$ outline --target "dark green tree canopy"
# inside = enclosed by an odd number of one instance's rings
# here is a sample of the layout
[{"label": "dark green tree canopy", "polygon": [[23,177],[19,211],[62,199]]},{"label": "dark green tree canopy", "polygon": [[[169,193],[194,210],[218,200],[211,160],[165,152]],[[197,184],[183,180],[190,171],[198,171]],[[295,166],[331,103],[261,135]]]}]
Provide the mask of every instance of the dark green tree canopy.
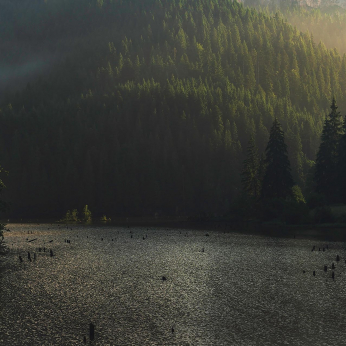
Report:
[{"label": "dark green tree canopy", "polygon": [[[325,111],[329,106],[333,90],[340,101],[340,106],[346,108],[346,58],[320,44],[316,44],[311,35],[297,30],[278,16],[248,8],[234,0],[110,0],[36,1],[6,1],[6,7],[13,6],[13,16],[0,15],[1,40],[6,42],[1,59],[8,64],[20,64],[15,58],[25,56],[20,44],[26,42],[30,51],[42,46],[56,56],[57,45],[68,55],[51,64],[48,70],[22,90],[15,82],[18,93],[0,93],[0,162],[12,172],[5,184],[9,187],[3,196],[11,205],[10,216],[55,217],[75,208],[80,209],[87,203],[95,216],[134,214],[138,215],[171,214],[225,213],[239,192],[241,165],[249,136],[253,132],[260,152],[264,151],[268,141],[270,127],[275,115],[282,124],[285,131],[293,176],[303,185],[308,161],[314,161],[323,125]],[[5,49],[15,45],[19,50]]]},{"label": "dark green tree canopy", "polygon": [[259,197],[260,193],[261,185],[261,181],[259,175],[260,162],[259,158],[258,149],[255,142],[253,134],[249,141],[247,148],[247,157],[243,163],[242,177],[241,182],[242,180],[243,189],[247,195],[256,199]]},{"label": "dark green tree canopy", "polygon": [[338,107],[337,108],[335,97],[332,98],[331,111],[325,120],[321,138],[321,143],[317,154],[314,178],[316,192],[324,194],[329,202],[332,203],[337,201],[338,190],[337,179],[337,167],[339,152],[339,144],[342,133],[342,124],[340,112],[337,111]]},{"label": "dark green tree canopy", "polygon": [[344,117],[343,126],[343,133],[340,139],[338,151],[338,162],[337,173],[338,175],[337,180],[338,184],[337,193],[338,191],[339,202],[346,204],[346,116]]},{"label": "dark green tree canopy", "polygon": [[266,157],[265,161],[266,167],[265,174],[263,179],[262,194],[262,198],[266,199],[271,198],[285,198],[292,195],[292,188],[294,184],[290,171],[290,164],[287,152],[287,147],[284,141],[284,133],[281,128],[281,126],[276,117],[270,131],[270,136],[268,144],[266,148]]}]

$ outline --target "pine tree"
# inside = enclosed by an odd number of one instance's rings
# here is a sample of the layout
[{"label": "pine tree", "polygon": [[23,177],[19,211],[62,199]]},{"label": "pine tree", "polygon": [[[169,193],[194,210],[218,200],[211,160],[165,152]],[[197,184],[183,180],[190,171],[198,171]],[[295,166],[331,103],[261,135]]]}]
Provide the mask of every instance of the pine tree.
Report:
[{"label": "pine tree", "polygon": [[284,141],[284,133],[281,128],[281,125],[275,117],[270,133],[270,137],[266,149],[266,158],[265,160],[266,168],[263,180],[262,191],[262,198],[266,199],[271,198],[284,198],[292,195],[292,188],[294,184],[290,171],[290,164],[287,152],[287,147]]},{"label": "pine tree", "polygon": [[316,192],[324,194],[330,204],[337,200],[337,192],[338,188],[336,184],[337,180],[338,147],[342,131],[342,125],[340,117],[340,112],[337,111],[336,101],[334,97],[333,98],[331,108],[331,112],[325,120],[321,138],[321,143],[317,154],[314,178]]},{"label": "pine tree", "polygon": [[343,128],[343,134],[340,139],[339,143],[338,152],[338,166],[337,171],[338,177],[337,182],[338,180],[339,201],[343,203],[346,203],[346,116],[344,117]]},{"label": "pine tree", "polygon": [[259,165],[260,163],[258,154],[258,150],[252,135],[248,143],[247,152],[247,157],[243,163],[242,177],[241,181],[243,186],[243,190],[245,191],[247,195],[256,199],[259,197],[261,185],[259,177]]}]

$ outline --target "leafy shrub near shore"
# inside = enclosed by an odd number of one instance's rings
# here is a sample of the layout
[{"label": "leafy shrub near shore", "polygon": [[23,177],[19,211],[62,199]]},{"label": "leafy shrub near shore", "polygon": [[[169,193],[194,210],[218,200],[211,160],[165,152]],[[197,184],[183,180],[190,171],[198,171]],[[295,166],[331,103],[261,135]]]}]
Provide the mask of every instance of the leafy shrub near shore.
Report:
[{"label": "leafy shrub near shore", "polygon": [[78,218],[78,211],[79,210],[75,209],[71,212],[69,209],[66,213],[64,218],[60,220],[63,222],[67,222],[72,223],[81,221]]},{"label": "leafy shrub near shore", "polygon": [[101,222],[107,222],[111,221],[111,218],[107,218],[106,214],[105,216],[104,214],[100,219]]},{"label": "leafy shrub near shore", "polygon": [[92,220],[92,214],[88,207],[88,205],[85,205],[83,209],[83,221],[87,223],[91,222]]},{"label": "leafy shrub near shore", "polygon": [[82,221],[88,223],[92,221],[92,214],[88,207],[88,205],[85,205],[83,209],[82,216],[82,220],[78,218],[78,215],[79,213],[77,209],[73,209],[72,212],[69,209],[66,213],[64,218],[60,220],[62,222],[73,223]]}]

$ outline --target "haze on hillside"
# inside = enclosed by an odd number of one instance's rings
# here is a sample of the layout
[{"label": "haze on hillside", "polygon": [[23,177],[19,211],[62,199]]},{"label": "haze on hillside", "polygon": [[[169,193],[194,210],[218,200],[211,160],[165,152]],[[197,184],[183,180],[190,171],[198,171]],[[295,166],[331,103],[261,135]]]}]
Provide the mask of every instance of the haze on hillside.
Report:
[{"label": "haze on hillside", "polygon": [[273,14],[278,13],[282,16],[292,25],[302,32],[308,32],[313,35],[314,40],[316,44],[320,43],[324,44],[327,48],[332,49],[336,48],[341,54],[346,53],[346,1],[342,0],[289,0],[285,1],[271,0],[243,0],[244,5],[254,7],[261,10],[268,11]]}]

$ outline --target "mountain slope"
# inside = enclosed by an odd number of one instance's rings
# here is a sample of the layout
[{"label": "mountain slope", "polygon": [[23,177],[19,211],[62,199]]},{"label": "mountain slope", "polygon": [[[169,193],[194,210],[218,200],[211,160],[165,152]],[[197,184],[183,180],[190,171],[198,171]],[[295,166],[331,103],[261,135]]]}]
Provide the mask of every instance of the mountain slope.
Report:
[{"label": "mountain slope", "polygon": [[[271,17],[228,0],[197,1],[117,1],[94,2],[87,10],[89,19],[79,27],[80,37],[92,37],[93,44],[79,40],[79,48],[65,61],[58,64],[52,71],[14,96],[8,95],[0,113],[0,154],[2,165],[11,172],[8,181],[8,197],[12,203],[12,215],[61,215],[65,210],[88,204],[95,213],[151,215],[156,212],[170,214],[225,213],[240,190],[239,175],[244,148],[252,132],[262,152],[268,140],[268,129],[276,116],[283,125],[295,180],[302,185],[317,149],[325,112],[328,108],[332,93],[338,97],[341,108],[345,106],[346,74],[346,58],[313,42],[311,36],[299,33],[278,16]],[[86,10],[82,3],[75,7],[76,14]],[[65,27],[74,28],[67,17]]]}]

